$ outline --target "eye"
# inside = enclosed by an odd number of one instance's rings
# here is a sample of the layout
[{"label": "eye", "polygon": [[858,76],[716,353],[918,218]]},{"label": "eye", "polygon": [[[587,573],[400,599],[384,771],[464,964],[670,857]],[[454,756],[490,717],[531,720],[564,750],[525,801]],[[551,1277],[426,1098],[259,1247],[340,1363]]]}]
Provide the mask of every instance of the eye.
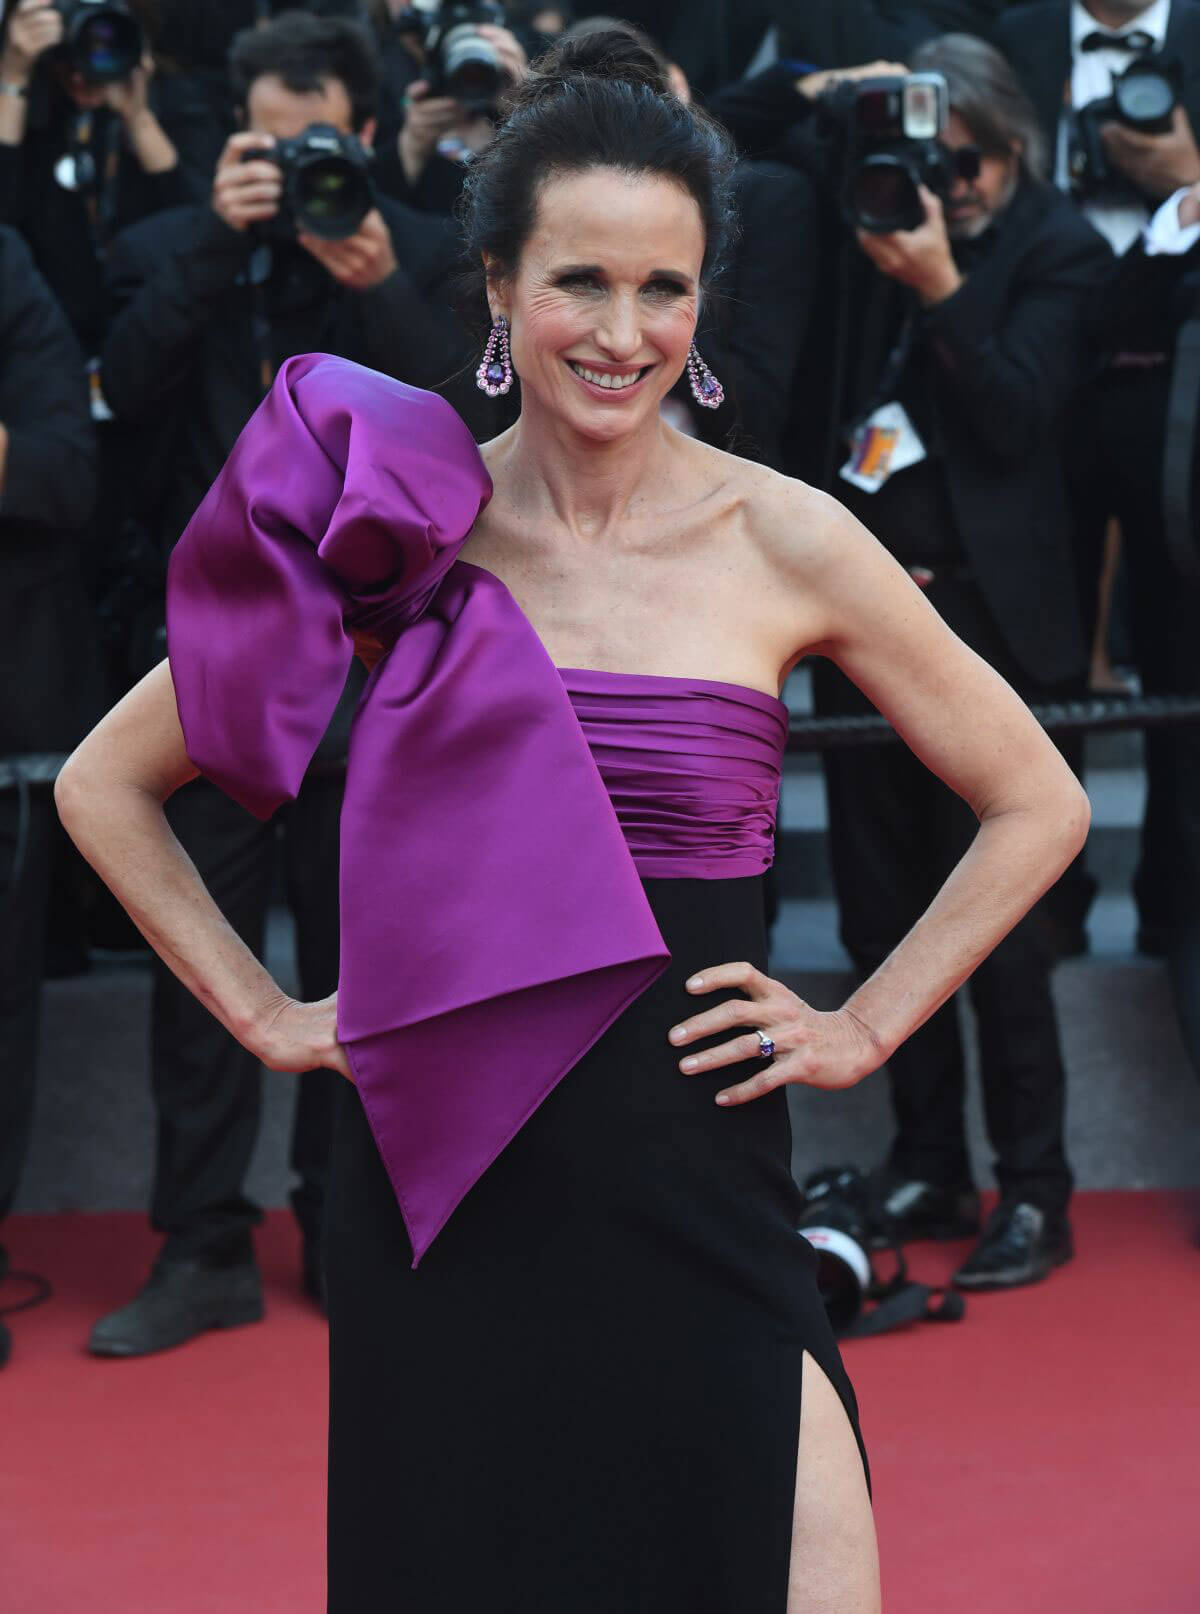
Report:
[{"label": "eye", "polygon": [[582,289],[592,287],[597,283],[594,275],[583,273],[573,273],[558,278],[557,285],[565,287]]},{"label": "eye", "polygon": [[672,297],[685,296],[687,288],[680,282],[666,278],[660,277],[648,283],[645,289],[649,292],[659,296]]}]

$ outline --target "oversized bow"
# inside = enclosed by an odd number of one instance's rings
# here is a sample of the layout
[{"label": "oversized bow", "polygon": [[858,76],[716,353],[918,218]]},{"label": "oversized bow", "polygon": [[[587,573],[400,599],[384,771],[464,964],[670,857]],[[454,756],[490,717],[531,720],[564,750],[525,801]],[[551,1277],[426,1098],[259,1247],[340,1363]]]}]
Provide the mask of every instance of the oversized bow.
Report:
[{"label": "oversized bow", "polygon": [[372,670],[352,727],[341,829],[341,947],[338,1025],[375,1140],[404,1214],[416,1265],[457,1204],[565,1073],[665,967],[669,957],[596,766],[556,668],[511,594],[493,574],[455,558],[492,487],[472,438],[444,400],[327,354],[289,359],[174,549],[167,579],[168,652],[189,757],[204,774],[260,818],[295,795],[344,685],[358,631],[392,646]]}]

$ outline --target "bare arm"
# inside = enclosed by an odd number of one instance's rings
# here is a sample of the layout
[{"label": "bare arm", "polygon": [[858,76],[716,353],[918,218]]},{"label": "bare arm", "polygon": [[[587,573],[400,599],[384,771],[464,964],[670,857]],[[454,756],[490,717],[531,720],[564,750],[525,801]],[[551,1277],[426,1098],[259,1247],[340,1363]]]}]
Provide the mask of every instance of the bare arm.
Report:
[{"label": "bare arm", "polygon": [[[702,970],[700,992],[737,986],[751,995],[689,1018],[676,1046],[731,1027],[760,1026],[776,1041],[777,1057],[760,1075],[729,1090],[734,1102],[757,1096],[788,1080],[844,1088],[873,1071],[944,1003],[1065,869],[1084,842],[1091,817],[1087,797],[1050,740],[1013,690],[948,628],[902,569],[854,518],[831,499],[805,491],[803,521],[812,536],[796,559],[790,585],[816,629],[805,651],[830,657],[872,701],[923,763],[970,805],[979,820],[979,831],[926,912],[888,958],[834,1015],[816,1013],[782,985],[740,963]],[[696,1072],[756,1055],[757,1038],[745,1034],[696,1057]],[[787,531],[797,531],[794,506]]]},{"label": "bare arm", "polygon": [[117,704],[71,755],[59,776],[54,793],[61,820],[82,854],[101,876],[162,960],[225,1027],[271,1069],[297,1071],[323,1065],[350,1077],[349,1064],[336,1036],[336,995],[315,1004],[300,1004],[287,997],[225,919],[167,821],[162,805],[175,791],[198,775],[186,753],[169,666],[164,660]]}]

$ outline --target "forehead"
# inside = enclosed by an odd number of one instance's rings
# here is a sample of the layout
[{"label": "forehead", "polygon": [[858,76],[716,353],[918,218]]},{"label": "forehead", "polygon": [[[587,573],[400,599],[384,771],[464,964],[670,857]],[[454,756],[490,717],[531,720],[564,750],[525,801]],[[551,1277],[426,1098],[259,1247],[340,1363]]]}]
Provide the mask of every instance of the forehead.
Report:
[{"label": "forehead", "polygon": [[319,90],[303,92],[292,90],[277,75],[267,74],[255,79],[249,90],[246,109],[249,122],[258,129],[286,138],[298,135],[313,122],[326,122],[349,132],[352,118],[352,108],[348,90],[338,78],[324,79]]},{"label": "forehead", "polygon": [[606,266],[614,273],[642,274],[653,268],[674,267],[698,277],[706,243],[699,204],[683,186],[663,176],[623,173],[615,169],[597,168],[583,173],[551,176],[539,191],[535,223],[523,253],[523,262],[548,267],[551,259]]}]

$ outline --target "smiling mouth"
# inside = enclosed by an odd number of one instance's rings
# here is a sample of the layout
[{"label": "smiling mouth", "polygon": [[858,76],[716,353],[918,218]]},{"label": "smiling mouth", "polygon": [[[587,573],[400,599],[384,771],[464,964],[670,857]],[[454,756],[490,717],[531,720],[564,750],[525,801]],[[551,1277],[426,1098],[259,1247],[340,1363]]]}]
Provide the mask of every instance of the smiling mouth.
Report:
[{"label": "smiling mouth", "polygon": [[609,392],[623,392],[634,386],[648,374],[654,365],[647,365],[620,372],[596,370],[578,361],[567,360],[568,367],[584,382]]}]

